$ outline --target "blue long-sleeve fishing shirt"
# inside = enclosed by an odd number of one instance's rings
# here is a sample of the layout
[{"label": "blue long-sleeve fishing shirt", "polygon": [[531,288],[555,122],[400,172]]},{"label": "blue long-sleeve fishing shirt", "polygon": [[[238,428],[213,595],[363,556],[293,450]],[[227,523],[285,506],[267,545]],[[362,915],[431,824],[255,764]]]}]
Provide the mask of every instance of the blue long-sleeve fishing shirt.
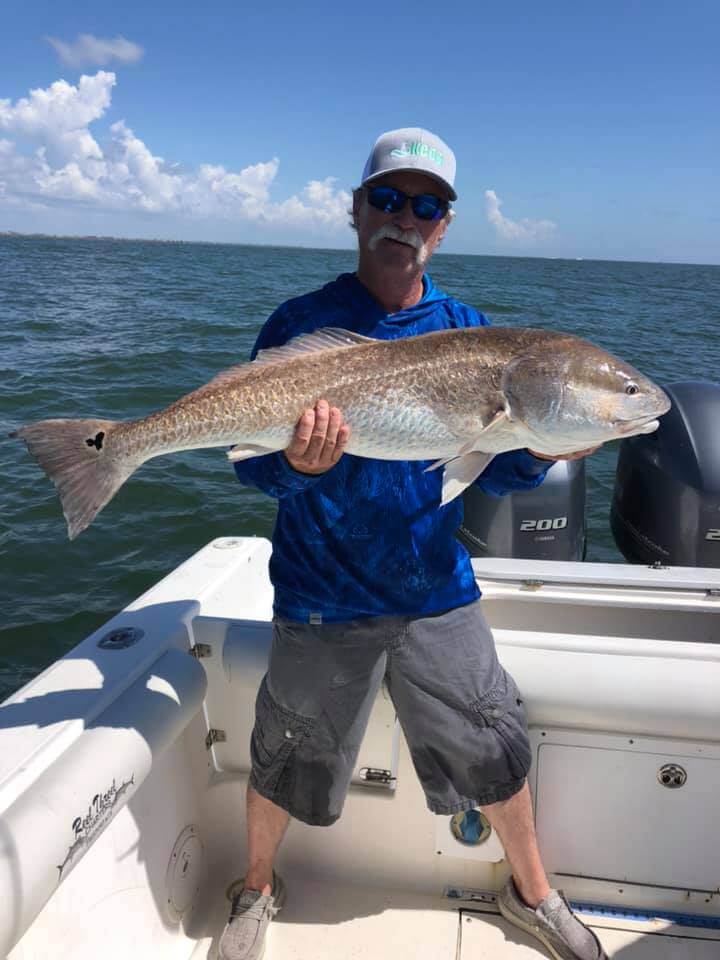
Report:
[{"label": "blue long-sleeve fishing shirt", "polygon": [[[241,483],[256,487],[279,500],[269,573],[275,590],[274,609],[277,615],[300,622],[344,621],[364,616],[429,614],[467,604],[479,596],[468,553],[454,535],[462,520],[462,497],[439,509],[443,470],[424,472],[430,461],[389,461],[345,455],[323,475],[307,475],[294,470],[281,452],[237,462],[234,467]],[[489,325],[489,320],[481,313],[438,290],[426,274],[423,279],[424,295],[417,305],[389,315],[353,274],[344,274],[320,290],[285,302],[272,314],[261,331],[252,354],[323,327],[341,327],[376,339],[393,339],[445,329]],[[542,482],[550,464],[522,450],[496,456],[476,482],[485,492],[498,497],[512,490],[533,488]]]}]

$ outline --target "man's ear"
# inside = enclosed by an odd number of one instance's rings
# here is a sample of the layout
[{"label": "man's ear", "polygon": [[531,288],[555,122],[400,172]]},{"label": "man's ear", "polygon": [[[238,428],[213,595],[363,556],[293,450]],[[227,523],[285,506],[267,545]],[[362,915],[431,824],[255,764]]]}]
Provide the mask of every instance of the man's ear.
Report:
[{"label": "man's ear", "polygon": [[450,221],[445,217],[442,223],[442,229],[437,239],[436,246],[441,244],[440,243],[444,240]]},{"label": "man's ear", "polygon": [[360,208],[362,200],[362,189],[360,188],[353,191],[352,206],[352,213],[353,223],[357,229]]}]

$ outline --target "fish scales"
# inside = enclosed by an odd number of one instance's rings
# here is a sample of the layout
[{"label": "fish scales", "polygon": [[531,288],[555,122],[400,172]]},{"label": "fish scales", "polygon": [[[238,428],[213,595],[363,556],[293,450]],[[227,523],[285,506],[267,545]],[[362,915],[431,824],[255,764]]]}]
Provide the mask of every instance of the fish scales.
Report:
[{"label": "fish scales", "polygon": [[[409,403],[437,404],[449,409],[477,396],[476,383],[478,372],[493,389],[498,375],[497,362],[479,370],[477,360],[468,351],[467,336],[455,339],[442,338],[426,345],[416,340],[381,341],[328,351],[321,355],[298,356],[279,363],[247,365],[221,383],[211,383],[183,397],[165,409],[142,420],[121,425],[113,437],[128,452],[146,453],[160,445],[166,452],[205,444],[212,445],[254,438],[280,428],[289,434],[303,411],[321,396],[342,410],[352,428],[353,413],[361,418],[363,409],[377,417],[376,429],[391,433],[400,395]],[[468,398],[456,391],[464,384]]]},{"label": "fish scales", "polygon": [[461,330],[391,341],[380,341],[293,358],[273,364],[248,364],[218,384],[212,382],[176,401],[165,410],[122,428],[119,432],[137,438],[152,430],[156,442],[168,448],[196,447],[201,439],[224,444],[255,437],[279,426],[290,432],[300,415],[321,396],[340,408],[352,426],[352,412],[368,409],[378,412],[386,405],[388,421],[379,421],[376,428],[392,430],[392,419],[399,394],[409,403],[430,403],[452,411],[477,402],[478,389],[496,390],[507,358],[508,339],[516,350],[537,342],[559,337],[551,332],[534,331],[532,336],[508,338],[501,328],[482,328],[475,330]]}]

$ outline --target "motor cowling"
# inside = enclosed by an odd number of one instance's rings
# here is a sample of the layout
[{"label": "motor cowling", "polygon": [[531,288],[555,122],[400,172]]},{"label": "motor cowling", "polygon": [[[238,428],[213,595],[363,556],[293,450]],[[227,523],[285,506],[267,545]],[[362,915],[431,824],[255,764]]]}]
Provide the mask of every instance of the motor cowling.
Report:
[{"label": "motor cowling", "polygon": [[672,383],[664,388],[673,403],[670,411],[662,417],[657,431],[623,440],[620,445],[610,520],[612,532],[619,550],[629,562],[687,566],[720,567],[720,385],[697,381]]},{"label": "motor cowling", "polygon": [[584,560],[586,551],[586,485],[584,460],[554,462],[540,486],[531,490],[514,491],[501,498],[488,496],[475,484],[464,491],[464,520],[457,533],[459,539],[473,557],[504,557],[520,559],[565,560]]}]

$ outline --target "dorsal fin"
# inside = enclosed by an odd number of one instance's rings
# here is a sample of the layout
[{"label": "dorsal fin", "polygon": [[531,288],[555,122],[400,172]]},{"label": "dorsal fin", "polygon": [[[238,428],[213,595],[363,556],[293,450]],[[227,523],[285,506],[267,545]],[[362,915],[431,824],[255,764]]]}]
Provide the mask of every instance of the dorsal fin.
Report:
[{"label": "dorsal fin", "polygon": [[235,379],[240,375],[248,372],[254,365],[266,365],[280,363],[297,356],[318,353],[334,349],[351,347],[364,343],[373,343],[377,340],[343,329],[326,327],[309,334],[303,334],[293,338],[284,345],[260,350],[252,363],[238,364],[222,371],[206,384],[215,386],[230,379]]},{"label": "dorsal fin", "polygon": [[319,329],[309,334],[303,334],[293,338],[282,346],[270,348],[259,351],[255,359],[254,363],[267,364],[281,362],[296,356],[322,352],[327,350],[353,346],[363,343],[377,342],[371,338],[340,328],[327,327]]}]

